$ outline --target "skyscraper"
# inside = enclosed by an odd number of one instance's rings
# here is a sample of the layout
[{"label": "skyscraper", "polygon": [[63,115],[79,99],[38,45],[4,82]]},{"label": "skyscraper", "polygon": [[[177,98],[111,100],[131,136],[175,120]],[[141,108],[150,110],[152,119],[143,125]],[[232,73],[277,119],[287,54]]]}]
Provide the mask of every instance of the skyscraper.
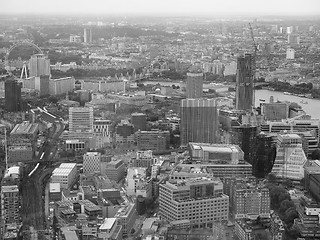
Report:
[{"label": "skyscraper", "polygon": [[93,132],[93,108],[91,107],[70,107],[69,110],[69,131],[74,132]]},{"label": "skyscraper", "polygon": [[181,145],[186,145],[190,142],[209,143],[217,143],[218,120],[218,116],[216,103],[216,99],[185,99],[181,101],[181,107],[180,111],[181,119],[180,127],[181,135]]},{"label": "skyscraper", "polygon": [[202,98],[203,96],[203,74],[201,70],[199,68],[198,71],[192,71],[187,73],[186,88],[186,93],[187,91],[186,97],[189,98]]},{"label": "skyscraper", "polygon": [[35,54],[33,55],[32,55],[29,61],[29,69],[30,71],[29,76],[32,77],[39,77],[43,75],[50,76],[50,61],[45,54]]},{"label": "skyscraper", "polygon": [[5,81],[5,106],[6,110],[10,112],[14,112],[21,111],[22,107],[21,96],[21,92],[22,84],[17,81],[13,79],[9,79]]},{"label": "skyscraper", "polygon": [[92,41],[92,28],[84,28],[84,43],[91,43]]},{"label": "skyscraper", "polygon": [[252,68],[253,64],[252,64],[254,60],[252,55],[250,54],[245,54],[244,56],[238,57],[237,62],[236,83],[236,109],[241,110],[247,110],[252,108],[253,104],[253,83],[254,85],[253,79]]},{"label": "skyscraper", "polygon": [[146,130],[146,114],[142,113],[132,113],[131,116],[131,123],[133,124],[134,128],[134,130],[135,132],[139,130],[144,131]]}]

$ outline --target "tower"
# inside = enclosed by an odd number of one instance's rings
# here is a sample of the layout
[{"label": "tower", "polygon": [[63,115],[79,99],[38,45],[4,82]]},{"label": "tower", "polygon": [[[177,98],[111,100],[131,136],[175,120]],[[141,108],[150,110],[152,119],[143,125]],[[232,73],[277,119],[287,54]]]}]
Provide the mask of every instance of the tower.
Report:
[{"label": "tower", "polygon": [[186,93],[187,91],[186,97],[189,98],[202,98],[203,96],[203,74],[201,70],[199,68],[198,71],[194,71],[190,72],[187,73],[186,88]]},{"label": "tower", "polygon": [[254,60],[252,55],[250,54],[245,54],[244,56],[238,57],[237,62],[236,83],[236,109],[239,110],[248,110],[252,108],[253,104],[253,83],[254,85],[253,79],[252,68],[253,64],[252,64]]},{"label": "tower", "polygon": [[9,79],[5,81],[5,107],[8,112],[15,112],[20,111],[22,110],[21,93],[22,84],[20,83],[16,80],[12,79]]},{"label": "tower", "polygon": [[29,68],[30,70],[29,77],[39,77],[43,75],[50,76],[50,61],[45,54],[35,54],[33,55],[32,55],[29,61]]},{"label": "tower", "polygon": [[181,101],[181,107],[180,111],[181,117],[180,129],[181,133],[181,145],[186,145],[190,142],[209,143],[217,143],[218,121],[218,115],[216,101],[215,99],[185,99]]}]

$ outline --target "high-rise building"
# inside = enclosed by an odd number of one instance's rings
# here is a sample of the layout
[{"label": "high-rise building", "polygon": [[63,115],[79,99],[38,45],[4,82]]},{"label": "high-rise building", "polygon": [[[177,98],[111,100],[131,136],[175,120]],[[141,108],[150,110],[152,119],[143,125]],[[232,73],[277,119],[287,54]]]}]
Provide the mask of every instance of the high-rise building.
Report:
[{"label": "high-rise building", "polygon": [[22,109],[21,92],[22,84],[17,81],[13,79],[9,79],[5,81],[5,107],[7,111],[11,112],[15,112],[23,110]]},{"label": "high-rise building", "polygon": [[136,132],[136,136],[137,146],[138,150],[144,150],[163,151],[169,148],[170,135],[170,131],[151,130],[153,131],[140,131],[140,130]]},{"label": "high-rise building", "polygon": [[200,178],[196,178],[185,180],[172,180],[160,185],[159,190],[159,215],[164,219],[170,222],[182,220],[190,220],[190,226],[199,228],[212,227],[213,222],[216,221],[228,220],[229,208],[229,196],[223,194],[223,185],[220,179],[205,177]]},{"label": "high-rise building", "polygon": [[2,222],[6,224],[15,223],[19,224],[20,222],[20,199],[19,190],[17,185],[4,185],[6,186],[1,186],[1,212]]},{"label": "high-rise building", "polygon": [[32,77],[39,77],[43,75],[50,76],[50,61],[45,54],[35,54],[33,55],[32,55],[29,61],[29,68],[30,72],[29,76]]},{"label": "high-rise building", "polygon": [[251,54],[245,54],[244,56],[238,57],[237,62],[236,84],[236,109],[241,110],[247,110],[252,108],[253,104],[253,89],[254,85],[253,72],[253,68],[252,70],[254,58]]},{"label": "high-rise building", "polygon": [[203,74],[201,70],[199,68],[199,71],[189,72],[187,73],[186,88],[186,97],[189,98],[202,98],[203,96]]},{"label": "high-rise building", "polygon": [[257,127],[249,125],[242,125],[240,126],[235,126],[232,128],[232,132],[233,138],[232,136],[231,141],[232,143],[240,146],[244,153],[244,160],[252,165],[255,158],[256,138],[256,137],[258,133]]},{"label": "high-rise building", "polygon": [[115,139],[117,144],[133,144],[135,140],[134,129],[132,124],[131,124],[126,120],[121,120],[121,122],[116,126],[115,131]]},{"label": "high-rise building", "polygon": [[98,152],[88,152],[83,155],[83,172],[86,173],[96,173],[100,172],[101,158],[101,154]]},{"label": "high-rise building", "polygon": [[296,134],[279,134],[277,140],[277,148],[275,161],[272,169],[272,173],[276,175],[278,178],[294,180],[299,181],[304,178],[304,166],[307,161],[307,159],[302,147],[302,140],[300,136]]},{"label": "high-rise building", "polygon": [[91,43],[92,41],[92,28],[84,28],[84,43]]},{"label": "high-rise building", "polygon": [[217,108],[215,99],[185,99],[181,101],[181,106],[180,110],[181,120],[180,127],[181,145],[186,146],[189,142],[210,143],[216,143],[217,139],[218,125],[219,125]]},{"label": "high-rise building", "polygon": [[69,110],[69,131],[74,132],[93,132],[93,109],[92,107],[86,108],[88,107],[70,107]]},{"label": "high-rise building", "polygon": [[131,123],[133,124],[134,128],[134,130],[135,132],[139,130],[144,131],[146,130],[146,114],[142,113],[132,113],[131,116]]},{"label": "high-rise building", "polygon": [[288,48],[286,52],[286,59],[291,60],[295,59],[295,50],[292,48]]}]

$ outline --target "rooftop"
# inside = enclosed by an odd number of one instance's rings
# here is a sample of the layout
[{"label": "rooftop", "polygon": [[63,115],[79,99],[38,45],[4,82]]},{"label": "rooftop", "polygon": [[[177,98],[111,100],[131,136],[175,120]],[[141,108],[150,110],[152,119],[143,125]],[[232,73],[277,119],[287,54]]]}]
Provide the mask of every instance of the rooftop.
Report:
[{"label": "rooftop", "polygon": [[36,123],[22,122],[24,123],[17,124],[13,129],[10,134],[12,135],[27,134],[31,134],[29,135],[35,134],[38,129],[39,125]]},{"label": "rooftop", "polygon": [[5,193],[6,192],[19,192],[18,186],[16,185],[10,185],[12,186],[8,185],[10,186],[1,186],[1,191]]},{"label": "rooftop", "polygon": [[100,227],[99,229],[102,230],[108,230],[112,228],[116,221],[116,218],[105,218],[104,222],[103,223]]}]

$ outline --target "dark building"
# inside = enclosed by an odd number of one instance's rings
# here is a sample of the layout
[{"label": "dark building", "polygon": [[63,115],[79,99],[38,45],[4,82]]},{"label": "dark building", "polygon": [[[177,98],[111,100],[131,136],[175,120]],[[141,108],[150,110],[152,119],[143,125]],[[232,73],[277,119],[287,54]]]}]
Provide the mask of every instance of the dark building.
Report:
[{"label": "dark building", "polygon": [[22,84],[20,83],[16,80],[12,79],[9,79],[5,81],[5,107],[8,112],[17,112],[22,110],[21,93]]},{"label": "dark building", "polygon": [[237,62],[236,83],[236,109],[240,110],[244,110],[251,109],[253,104],[253,87],[254,82],[253,81],[253,70],[252,68],[254,59],[252,58],[254,57],[249,54],[245,54],[244,56],[238,57]]},{"label": "dark building", "polygon": [[40,83],[39,94],[40,98],[42,96],[48,96],[49,94],[49,76],[47,75],[41,75],[40,78]]},{"label": "dark building", "polygon": [[256,141],[256,157],[253,162],[252,164],[253,170],[253,175],[258,178],[263,178],[267,176],[271,171],[273,166],[276,155],[276,147],[272,136],[267,136],[266,134],[262,133],[257,136]]},{"label": "dark building", "polygon": [[186,88],[186,97],[189,98],[202,98],[203,96],[203,74],[201,70],[199,68],[198,71],[194,70],[192,71],[187,73]]},{"label": "dark building", "polygon": [[232,144],[235,144],[240,146],[244,153],[244,160],[249,163],[253,164],[255,157],[256,141],[256,137],[258,133],[258,131],[257,127],[249,125],[243,125],[239,126],[236,126],[232,128],[232,136],[233,134],[232,140]]},{"label": "dark building", "polygon": [[131,123],[133,124],[134,128],[134,130],[135,132],[139,130],[144,131],[146,130],[146,115],[143,113],[132,113],[131,118]]},{"label": "dark building", "polygon": [[181,102],[180,116],[181,115],[180,129],[181,145],[186,146],[189,142],[208,143],[217,143],[217,135],[219,123],[218,118],[218,114],[217,107],[215,99],[184,99]]}]

